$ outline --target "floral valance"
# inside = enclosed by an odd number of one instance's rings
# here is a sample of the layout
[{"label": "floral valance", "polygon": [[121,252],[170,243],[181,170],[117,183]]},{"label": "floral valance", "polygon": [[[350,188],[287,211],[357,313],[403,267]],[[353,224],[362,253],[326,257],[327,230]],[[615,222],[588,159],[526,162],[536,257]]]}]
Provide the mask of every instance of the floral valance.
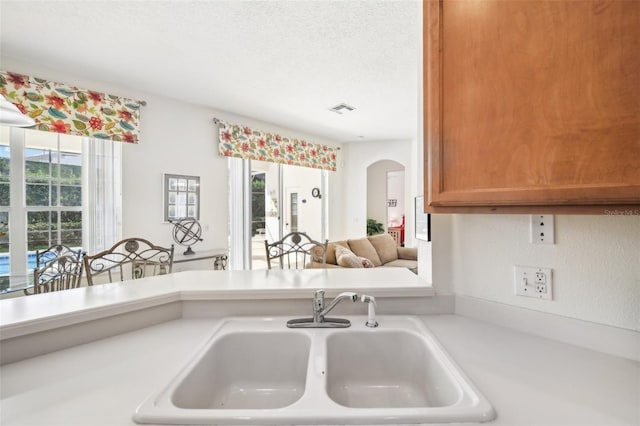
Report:
[{"label": "floral valance", "polygon": [[269,133],[249,128],[249,127],[220,122],[219,137],[219,154],[226,156],[313,168],[336,171],[336,148],[325,145],[312,143],[302,140],[284,137],[278,134]]},{"label": "floral valance", "polygon": [[139,114],[140,102],[133,100],[57,83],[43,79],[6,71],[0,70],[0,93],[23,113],[34,119],[36,123],[34,128],[38,130],[70,134],[131,143],[137,143],[139,138]]}]

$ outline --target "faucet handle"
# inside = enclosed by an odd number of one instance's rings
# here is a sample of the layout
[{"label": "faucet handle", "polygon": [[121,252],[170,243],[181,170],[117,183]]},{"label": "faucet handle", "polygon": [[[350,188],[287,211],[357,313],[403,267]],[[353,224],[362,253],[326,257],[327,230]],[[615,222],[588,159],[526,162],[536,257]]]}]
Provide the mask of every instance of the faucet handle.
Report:
[{"label": "faucet handle", "polygon": [[323,290],[317,290],[314,295],[313,304],[314,311],[318,312],[323,310],[324,308],[324,299],[325,291]]}]

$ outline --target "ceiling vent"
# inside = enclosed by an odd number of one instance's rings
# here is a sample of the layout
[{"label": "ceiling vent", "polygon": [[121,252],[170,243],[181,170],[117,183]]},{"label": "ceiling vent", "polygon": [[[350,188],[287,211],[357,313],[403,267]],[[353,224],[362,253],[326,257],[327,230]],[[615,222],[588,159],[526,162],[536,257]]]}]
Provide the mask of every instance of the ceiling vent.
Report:
[{"label": "ceiling vent", "polygon": [[341,114],[355,110],[355,108],[346,104],[342,103],[330,108],[330,111],[334,112],[338,114]]}]

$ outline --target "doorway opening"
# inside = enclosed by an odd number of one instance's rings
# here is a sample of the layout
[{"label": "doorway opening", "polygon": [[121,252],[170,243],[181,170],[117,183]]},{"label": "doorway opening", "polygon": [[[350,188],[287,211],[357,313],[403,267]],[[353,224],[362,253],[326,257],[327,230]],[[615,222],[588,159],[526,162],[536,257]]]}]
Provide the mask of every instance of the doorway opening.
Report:
[{"label": "doorway opening", "polygon": [[367,169],[367,219],[383,226],[379,228],[393,236],[398,246],[404,245],[405,237],[405,218],[406,214],[405,189],[405,166],[393,160],[380,160],[370,165]]}]

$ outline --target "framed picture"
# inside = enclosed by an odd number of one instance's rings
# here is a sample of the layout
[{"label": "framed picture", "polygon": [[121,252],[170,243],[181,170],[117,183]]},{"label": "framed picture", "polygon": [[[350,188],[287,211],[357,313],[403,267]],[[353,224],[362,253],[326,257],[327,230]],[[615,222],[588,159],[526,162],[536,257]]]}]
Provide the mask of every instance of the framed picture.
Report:
[{"label": "framed picture", "polygon": [[187,219],[185,218],[195,219],[199,219],[199,210],[200,180],[198,176],[193,176],[170,174],[164,174],[164,221],[167,222],[172,220]]},{"label": "framed picture", "polygon": [[416,239],[427,241],[431,241],[430,214],[424,212],[424,196],[415,197],[415,235]]}]

